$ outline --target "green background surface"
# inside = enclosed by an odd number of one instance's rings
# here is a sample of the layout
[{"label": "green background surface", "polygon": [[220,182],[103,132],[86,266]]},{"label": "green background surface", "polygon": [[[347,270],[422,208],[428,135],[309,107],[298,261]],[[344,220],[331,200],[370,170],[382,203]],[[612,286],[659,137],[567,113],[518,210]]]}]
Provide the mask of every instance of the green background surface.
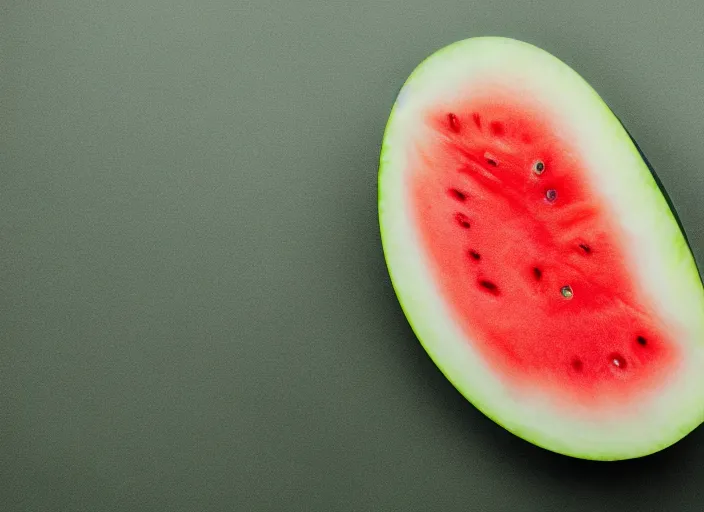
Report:
[{"label": "green background surface", "polygon": [[538,449],[500,429],[470,406],[440,374],[415,339],[393,294],[382,257],[376,210],[376,175],[381,137],[396,91],[420,60],[447,43],[474,35],[504,35],[537,44],[569,63],[597,89],[641,144],[677,207],[699,262],[704,256],[704,143],[704,4],[694,0],[680,2],[439,0],[333,2],[315,1],[4,0],[0,9],[0,511],[536,511],[698,511],[704,510],[704,432],[700,429],[667,451],[643,460],[609,464],[572,460]]}]

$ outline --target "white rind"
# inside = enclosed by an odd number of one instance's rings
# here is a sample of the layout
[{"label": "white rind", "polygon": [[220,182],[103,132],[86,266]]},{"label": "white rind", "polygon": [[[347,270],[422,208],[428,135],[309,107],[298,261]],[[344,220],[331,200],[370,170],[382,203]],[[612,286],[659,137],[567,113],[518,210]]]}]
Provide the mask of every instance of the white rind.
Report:
[{"label": "white rind", "polygon": [[[410,323],[427,352],[452,384],[477,408],[510,431],[535,444],[566,455],[590,459],[611,460],[644,456],[673,444],[704,421],[704,291],[691,253],[666,201],[624,128],[599,96],[577,73],[552,55],[528,43],[500,37],[483,37],[461,40],[433,54],[416,68],[399,93],[384,134],[379,173],[379,219],[385,256],[395,291]],[[418,115],[426,108],[443,102],[486,82],[535,97],[552,117],[559,120],[592,174],[594,189],[605,198],[622,227],[637,278],[667,324],[678,327],[678,341],[685,356],[680,370],[655,394],[612,417],[602,415],[591,419],[568,406],[554,404],[539,395],[520,396],[505,386],[471,347],[438,291],[421,248],[409,208],[406,174],[414,140],[422,135],[423,125]]]}]

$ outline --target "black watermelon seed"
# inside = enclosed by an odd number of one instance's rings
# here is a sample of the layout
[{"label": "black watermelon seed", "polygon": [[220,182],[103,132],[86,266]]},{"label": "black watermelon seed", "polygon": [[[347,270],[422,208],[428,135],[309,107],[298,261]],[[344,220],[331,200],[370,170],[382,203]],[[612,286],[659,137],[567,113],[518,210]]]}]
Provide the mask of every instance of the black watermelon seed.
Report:
[{"label": "black watermelon seed", "polygon": [[589,245],[583,243],[578,245],[586,254],[591,254],[592,249],[591,248]]},{"label": "black watermelon seed", "polygon": [[500,293],[498,288],[496,284],[491,281],[483,279],[479,279],[478,283],[482,288],[493,295],[498,296]]},{"label": "black watermelon seed", "polygon": [[478,261],[481,259],[481,255],[477,252],[474,250],[469,250],[468,253],[471,258],[476,261]]},{"label": "black watermelon seed", "polygon": [[455,188],[450,188],[448,191],[451,197],[461,202],[465,202],[467,198],[467,195],[461,191]]},{"label": "black watermelon seed", "polygon": [[537,267],[533,267],[532,272],[533,270],[533,274],[536,280],[541,280],[542,276],[542,271],[541,269]]},{"label": "black watermelon seed", "polygon": [[459,212],[455,214],[455,219],[460,226],[465,229],[471,228],[470,227],[470,223],[468,217],[463,213]]},{"label": "black watermelon seed", "polygon": [[637,343],[642,346],[644,346],[648,343],[647,342],[646,338],[642,336],[638,336],[636,339]]}]

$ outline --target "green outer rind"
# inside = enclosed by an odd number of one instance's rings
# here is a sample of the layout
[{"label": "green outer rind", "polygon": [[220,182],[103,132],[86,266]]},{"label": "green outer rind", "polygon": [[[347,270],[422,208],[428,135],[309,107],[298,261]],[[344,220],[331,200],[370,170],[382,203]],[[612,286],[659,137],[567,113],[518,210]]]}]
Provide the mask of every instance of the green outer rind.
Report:
[{"label": "green outer rind", "polygon": [[[421,71],[425,63],[453,50],[455,46],[462,44],[467,40],[459,40],[442,48],[427,56],[412,72],[399,90],[385,126],[379,160],[378,184],[378,212],[379,226],[387,269],[399,303],[410,325],[424,349],[447,380],[480,412],[495,423],[518,437],[538,447],[563,455],[580,459],[599,461],[612,461],[644,457],[668,448],[679,441],[704,422],[704,409],[697,415],[692,415],[689,422],[680,426],[677,434],[663,439],[661,443],[654,443],[649,450],[640,450],[636,453],[625,451],[603,452],[596,454],[578,449],[569,445],[553,443],[549,436],[544,436],[539,429],[526,429],[513,427],[499,415],[494,413],[490,404],[482,402],[468,389],[454,379],[437,355],[433,346],[420,336],[418,327],[415,323],[404,298],[399,292],[399,278],[390,262],[386,246],[387,239],[384,221],[384,202],[383,175],[390,165],[387,156],[389,150],[387,137],[397,108],[399,96]],[[610,108],[594,90],[592,99],[609,111],[622,126],[630,141],[631,149],[637,153],[643,163],[647,166],[652,186],[656,187],[668,206],[667,212],[676,223],[686,251],[688,251],[694,272],[702,284],[701,276],[684,229],[675,209],[660,180],[639,146]],[[485,37],[482,39],[508,39],[500,37]]]},{"label": "green outer rind", "polygon": [[[638,152],[641,158],[649,170],[655,183],[658,187],[670,210],[670,212],[677,224],[690,252],[693,254],[693,250],[685,229],[674,204],[665,187],[657,173],[642,149],[620,118],[614,113],[614,115],[630,138],[632,143]],[[693,255],[693,260],[700,278],[700,282],[702,282],[701,275],[701,271],[698,263]]]}]

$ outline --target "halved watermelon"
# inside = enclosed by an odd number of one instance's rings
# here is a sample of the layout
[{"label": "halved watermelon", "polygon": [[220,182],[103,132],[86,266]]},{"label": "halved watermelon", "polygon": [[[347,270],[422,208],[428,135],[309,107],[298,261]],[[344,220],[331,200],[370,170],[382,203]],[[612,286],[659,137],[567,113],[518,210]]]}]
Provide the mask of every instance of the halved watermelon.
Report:
[{"label": "halved watermelon", "polygon": [[664,449],[689,433],[704,420],[704,289],[694,259],[676,215],[643,155],[617,117],[583,78],[556,57],[528,43],[500,37],[480,37],[459,41],[433,54],[417,67],[399,92],[385,131],[379,169],[379,217],[385,258],[397,296],[414,331],[431,357],[454,386],[488,417],[520,437],[546,449],[576,457],[603,461],[639,457]]}]

